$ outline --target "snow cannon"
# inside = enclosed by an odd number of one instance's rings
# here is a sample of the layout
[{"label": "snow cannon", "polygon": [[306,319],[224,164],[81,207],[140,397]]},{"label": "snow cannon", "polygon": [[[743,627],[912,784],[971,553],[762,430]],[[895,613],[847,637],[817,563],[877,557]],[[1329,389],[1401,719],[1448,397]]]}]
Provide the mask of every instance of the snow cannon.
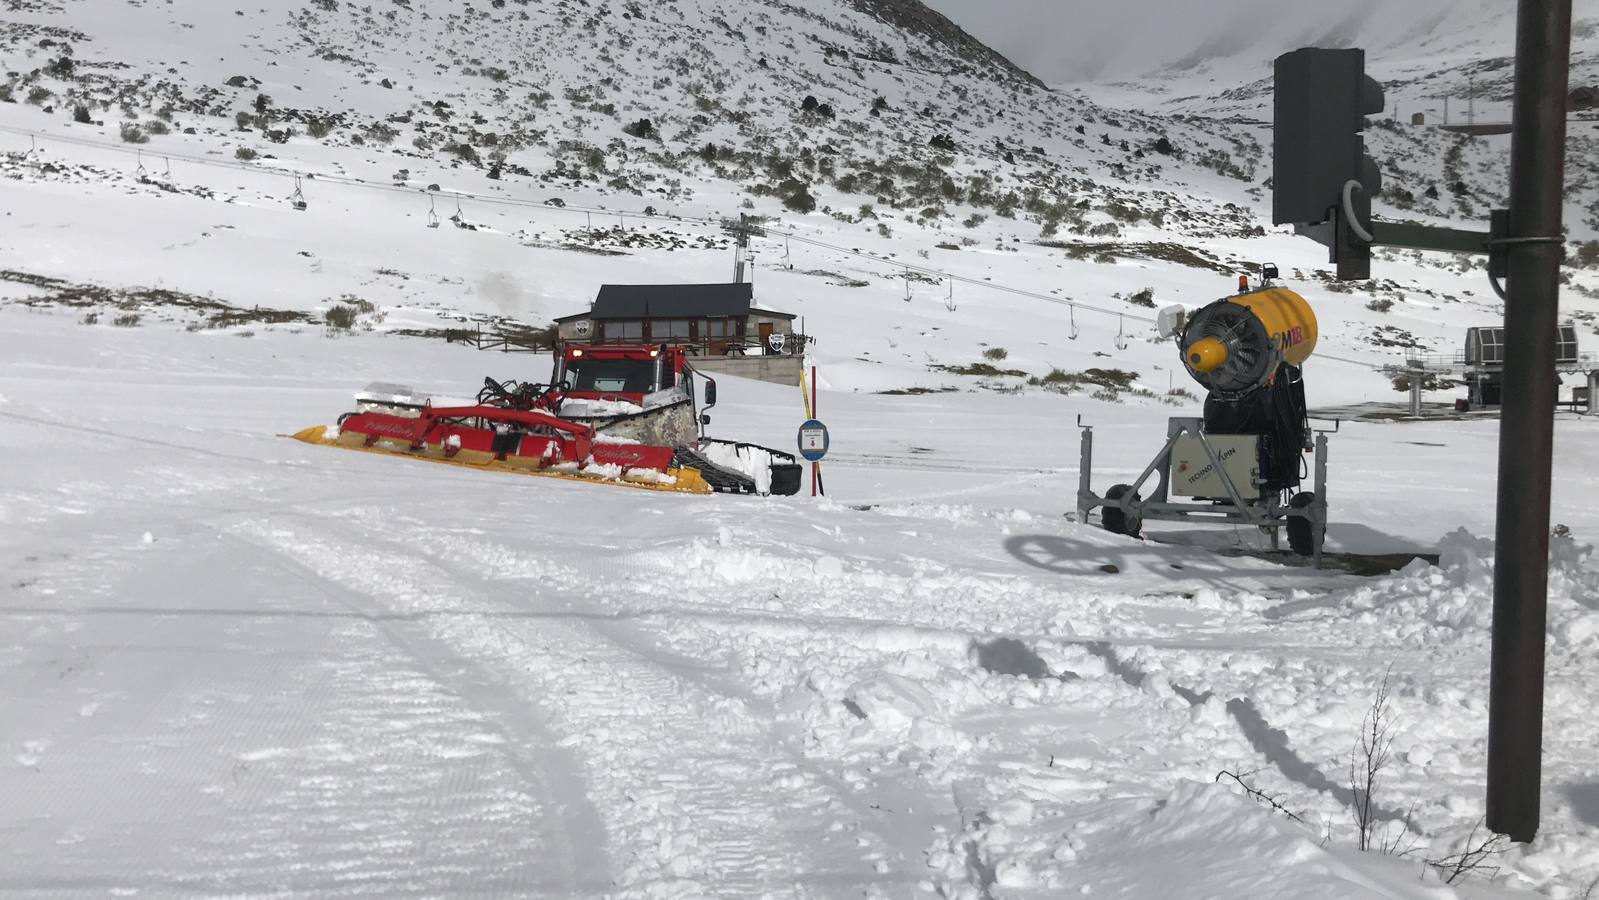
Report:
[{"label": "snow cannon", "polygon": [[[1259,527],[1277,548],[1279,528],[1287,531],[1290,549],[1319,563],[1326,524],[1326,436],[1312,440],[1300,367],[1313,355],[1318,337],[1318,321],[1309,303],[1297,292],[1274,284],[1277,267],[1266,265],[1259,285],[1251,289],[1247,276],[1240,279],[1240,291],[1191,312],[1177,306],[1162,310],[1156,325],[1161,336],[1174,339],[1182,366],[1206,391],[1202,417],[1173,417],[1168,422],[1168,442],[1135,483],[1114,485],[1101,497],[1091,489],[1092,427],[1084,426],[1078,504],[1080,522],[1098,507],[1103,528],[1121,534],[1139,537],[1144,520],[1190,522],[1207,520]],[[1314,450],[1314,491],[1298,491],[1306,473],[1304,453]],[[1146,484],[1158,475],[1159,479],[1146,499]]]},{"label": "snow cannon", "polygon": [[1267,286],[1219,300],[1189,315],[1178,341],[1183,364],[1191,377],[1213,395],[1237,396],[1267,385],[1282,365],[1298,368],[1313,354],[1319,334],[1314,311],[1301,295],[1284,287]]}]

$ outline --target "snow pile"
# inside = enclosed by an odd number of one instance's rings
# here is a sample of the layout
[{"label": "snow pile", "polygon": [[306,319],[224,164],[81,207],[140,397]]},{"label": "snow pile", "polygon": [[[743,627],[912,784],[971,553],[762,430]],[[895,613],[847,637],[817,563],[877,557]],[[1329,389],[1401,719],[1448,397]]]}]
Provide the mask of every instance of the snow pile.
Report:
[{"label": "snow pile", "polygon": [[738,472],[752,479],[755,483],[757,493],[763,495],[770,494],[772,454],[762,448],[710,441],[699,448],[702,454],[714,464],[723,468]]},{"label": "snow pile", "polygon": [[643,442],[629,437],[601,432],[593,435],[593,442],[599,444],[628,445],[637,445]]},{"label": "snow pile", "polygon": [[561,401],[560,414],[565,417],[601,417],[637,414],[644,409],[639,405],[626,400],[582,399],[568,398]]},{"label": "snow pile", "polygon": [[1344,900],[1351,898],[1454,898],[1455,891],[1419,880],[1414,867],[1375,855],[1346,854],[1320,846],[1316,835],[1215,782],[1182,782],[1164,797],[1109,800],[1063,811],[1012,798],[969,812],[970,826],[930,852],[929,863],[940,871],[944,895],[959,898],[994,896],[993,888],[1039,892],[1039,896],[1087,895],[1104,897],[1273,898]]},{"label": "snow pile", "polygon": [[[1406,643],[1416,645],[1443,640],[1487,640],[1492,626],[1493,602],[1494,545],[1491,539],[1478,538],[1463,528],[1445,535],[1440,542],[1439,565],[1433,566],[1418,558],[1394,575],[1354,590],[1346,599],[1347,606],[1358,613],[1357,619],[1389,621]],[[1548,618],[1552,650],[1570,650],[1599,644],[1599,570],[1591,561],[1593,546],[1579,544],[1566,534],[1551,538],[1550,551]]]}]

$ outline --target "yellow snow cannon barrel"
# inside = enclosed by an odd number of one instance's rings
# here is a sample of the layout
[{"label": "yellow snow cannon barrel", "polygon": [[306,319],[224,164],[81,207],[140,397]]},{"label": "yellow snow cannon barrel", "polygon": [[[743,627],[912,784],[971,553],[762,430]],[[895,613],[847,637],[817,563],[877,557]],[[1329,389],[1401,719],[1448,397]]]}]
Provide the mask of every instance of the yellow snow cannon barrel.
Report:
[{"label": "yellow snow cannon barrel", "polygon": [[1313,354],[1319,332],[1314,312],[1302,296],[1284,287],[1267,287],[1219,300],[1189,315],[1179,342],[1182,361],[1189,374],[1209,392],[1225,395],[1243,393],[1270,383],[1281,364],[1299,367]]}]

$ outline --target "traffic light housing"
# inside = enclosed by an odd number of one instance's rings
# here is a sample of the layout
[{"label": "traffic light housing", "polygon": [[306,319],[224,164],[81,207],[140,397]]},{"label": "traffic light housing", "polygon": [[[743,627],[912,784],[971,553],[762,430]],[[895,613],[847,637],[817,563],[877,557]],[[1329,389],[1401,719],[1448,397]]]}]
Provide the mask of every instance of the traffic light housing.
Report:
[{"label": "traffic light housing", "polygon": [[[1362,133],[1367,125],[1364,117],[1382,112],[1385,102],[1381,85],[1364,73],[1364,50],[1303,48],[1279,56],[1275,63],[1273,170],[1273,223],[1295,225],[1299,231],[1328,245],[1340,280],[1368,279],[1370,271],[1370,203],[1381,188],[1380,170],[1366,152]],[[1346,193],[1346,185],[1353,180],[1358,185]]]}]

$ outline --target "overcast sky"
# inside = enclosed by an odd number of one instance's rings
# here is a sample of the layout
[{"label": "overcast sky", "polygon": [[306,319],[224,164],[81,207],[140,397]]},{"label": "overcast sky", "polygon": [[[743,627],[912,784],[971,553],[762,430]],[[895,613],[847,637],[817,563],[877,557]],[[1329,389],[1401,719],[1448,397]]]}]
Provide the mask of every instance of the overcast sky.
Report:
[{"label": "overcast sky", "polygon": [[[1196,55],[1229,56],[1250,50],[1263,64],[1277,53],[1311,43],[1324,46],[1329,39],[1360,40],[1374,50],[1386,42],[1417,40],[1446,24],[1462,25],[1484,16],[1507,17],[1515,9],[1511,0],[923,0],[928,4],[1048,83],[1134,76]],[[1599,0],[1576,0],[1575,6],[1587,14],[1599,9]]]},{"label": "overcast sky", "polygon": [[1182,58],[1207,41],[1233,27],[1245,27],[1257,8],[1303,5],[1302,0],[1050,0],[924,0],[930,6],[1048,82],[1134,75]]}]

